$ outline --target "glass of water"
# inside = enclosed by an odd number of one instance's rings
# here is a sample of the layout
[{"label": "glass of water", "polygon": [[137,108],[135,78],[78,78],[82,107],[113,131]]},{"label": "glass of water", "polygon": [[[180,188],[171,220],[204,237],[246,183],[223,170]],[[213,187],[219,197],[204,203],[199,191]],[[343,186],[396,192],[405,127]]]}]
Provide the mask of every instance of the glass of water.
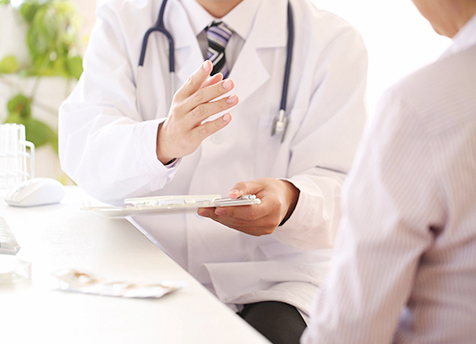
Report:
[{"label": "glass of water", "polygon": [[25,140],[25,125],[9,123],[0,125],[0,189],[9,188],[31,178],[34,178],[34,162],[35,148],[34,144]]}]

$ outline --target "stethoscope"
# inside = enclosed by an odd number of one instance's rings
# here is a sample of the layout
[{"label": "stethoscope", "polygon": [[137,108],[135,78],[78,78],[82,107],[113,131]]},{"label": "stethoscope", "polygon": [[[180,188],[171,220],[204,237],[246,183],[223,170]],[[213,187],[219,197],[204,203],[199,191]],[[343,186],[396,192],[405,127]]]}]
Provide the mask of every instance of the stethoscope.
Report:
[{"label": "stethoscope", "polygon": [[[154,32],[159,32],[165,35],[168,41],[169,49],[169,65],[171,97],[174,93],[175,66],[174,45],[174,41],[169,31],[165,28],[164,21],[164,14],[167,0],[163,0],[163,1],[159,10],[158,18],[154,26],[148,29],[144,35],[143,39],[138,67],[137,85],[136,92],[136,104],[139,116],[141,116],[140,103],[140,84],[141,78],[149,36]],[[286,107],[289,81],[290,76],[294,38],[294,26],[292,8],[290,2],[288,1],[287,23],[288,27],[288,36],[286,57],[285,70],[279,111],[278,116],[274,119],[271,134],[272,136],[276,134],[281,136],[281,142],[283,142],[288,124],[288,117],[286,113]]]}]

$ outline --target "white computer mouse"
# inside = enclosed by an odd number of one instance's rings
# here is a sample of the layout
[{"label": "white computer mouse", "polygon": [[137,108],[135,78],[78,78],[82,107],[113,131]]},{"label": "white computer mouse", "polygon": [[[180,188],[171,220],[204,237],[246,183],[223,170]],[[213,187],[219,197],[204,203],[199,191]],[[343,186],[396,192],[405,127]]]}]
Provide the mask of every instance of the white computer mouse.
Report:
[{"label": "white computer mouse", "polygon": [[7,204],[11,206],[22,207],[31,207],[52,204],[58,203],[61,201],[65,194],[64,186],[56,180],[51,178],[33,178],[17,185],[8,191],[4,199]]}]

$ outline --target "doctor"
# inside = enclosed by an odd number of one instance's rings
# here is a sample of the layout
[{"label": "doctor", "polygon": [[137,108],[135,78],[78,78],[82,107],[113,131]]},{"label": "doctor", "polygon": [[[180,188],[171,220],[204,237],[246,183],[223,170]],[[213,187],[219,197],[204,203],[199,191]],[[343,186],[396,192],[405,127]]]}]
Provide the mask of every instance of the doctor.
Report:
[{"label": "doctor", "polygon": [[[141,79],[137,79],[143,34],[156,22],[162,0],[111,0],[98,10],[97,19],[84,60],[84,72],[75,90],[60,108],[60,159],[64,170],[78,185],[100,200],[114,204],[122,204],[124,198],[179,194],[222,194],[235,198],[247,193],[256,194],[262,201],[261,205],[236,208],[200,209],[198,213],[137,217],[131,221],[220,299],[273,342],[296,343],[305,327],[312,299],[325,275],[340,214],[339,206],[341,185],[350,166],[364,125],[367,55],[361,37],[350,25],[332,14],[318,10],[307,0],[291,0],[294,20],[294,43],[287,103],[288,127],[282,142],[280,136],[270,134],[279,109],[287,51],[287,0],[169,0],[165,9],[164,22],[174,41],[175,64],[174,89],[170,90],[168,42],[161,33],[150,35]],[[222,22],[230,36],[225,49],[225,62],[220,70],[214,70],[207,58],[208,41],[207,30],[213,22]]]}]

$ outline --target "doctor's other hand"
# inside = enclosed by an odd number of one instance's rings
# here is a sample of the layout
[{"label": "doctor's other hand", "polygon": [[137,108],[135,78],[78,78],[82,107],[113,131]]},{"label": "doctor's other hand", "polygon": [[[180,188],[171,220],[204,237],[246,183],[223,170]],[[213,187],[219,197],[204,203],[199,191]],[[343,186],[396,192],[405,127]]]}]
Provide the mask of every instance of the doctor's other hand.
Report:
[{"label": "doctor's other hand", "polygon": [[214,120],[202,123],[210,117],[234,106],[238,103],[238,98],[235,94],[216,100],[215,99],[231,91],[234,87],[234,82],[230,79],[223,80],[223,75],[219,73],[211,77],[212,65],[210,61],[205,61],[189,78],[174,95],[168,117],[158,128],[157,141],[157,158],[164,164],[176,158],[180,158],[194,152],[204,139],[223,128],[231,121],[231,115],[227,113]]},{"label": "doctor's other hand", "polygon": [[201,216],[208,217],[227,226],[248,234],[258,236],[272,234],[279,225],[290,217],[294,210],[298,200],[300,191],[290,182],[283,180],[271,178],[265,178],[247,182],[240,182],[235,185],[228,195],[230,198],[235,199],[246,194],[254,194],[261,200],[261,204],[257,205],[228,207],[206,208],[200,208],[197,213]]}]

